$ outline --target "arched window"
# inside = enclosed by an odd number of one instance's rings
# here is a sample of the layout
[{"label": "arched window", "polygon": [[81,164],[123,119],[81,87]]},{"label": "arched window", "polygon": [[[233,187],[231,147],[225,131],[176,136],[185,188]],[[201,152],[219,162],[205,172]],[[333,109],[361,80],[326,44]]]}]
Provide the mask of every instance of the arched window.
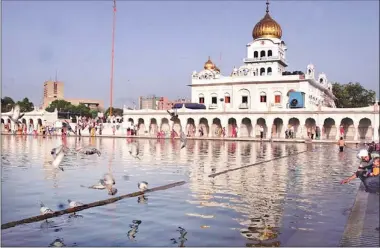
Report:
[{"label": "arched window", "polygon": [[265,57],[265,51],[264,50],[260,52],[260,57],[262,57],[260,58]]},{"label": "arched window", "polygon": [[260,92],[260,102],[262,103],[266,103],[267,101],[267,97],[265,92]]},{"label": "arched window", "polygon": [[265,74],[265,68],[260,68],[260,76],[264,76]]},{"label": "arched window", "polygon": [[204,99],[205,101],[204,96],[203,94],[199,94],[199,102],[200,104],[204,104],[205,103]]},{"label": "arched window", "polygon": [[258,58],[258,52],[256,50],[254,53],[254,58]]},{"label": "arched window", "polygon": [[268,50],[268,57],[272,57],[273,55],[272,54],[272,50]]},{"label": "arched window", "polygon": [[230,94],[229,93],[225,93],[224,100],[225,103],[230,103],[231,101]]},{"label": "arched window", "polygon": [[273,68],[269,67],[267,69],[267,75],[272,75],[272,69]]},{"label": "arched window", "polygon": [[216,93],[212,93],[211,96],[211,104],[217,104],[217,94]]},{"label": "arched window", "polygon": [[274,103],[277,104],[281,104],[282,96],[281,92],[277,91],[275,92],[274,93]]},{"label": "arched window", "polygon": [[323,78],[320,78],[319,82],[320,80],[320,83],[323,83]]}]

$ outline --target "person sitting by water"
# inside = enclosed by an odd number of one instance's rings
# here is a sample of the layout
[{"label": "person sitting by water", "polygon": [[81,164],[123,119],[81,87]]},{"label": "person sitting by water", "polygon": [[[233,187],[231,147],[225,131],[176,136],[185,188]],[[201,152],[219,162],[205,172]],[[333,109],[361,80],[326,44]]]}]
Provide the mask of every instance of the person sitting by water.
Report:
[{"label": "person sitting by water", "polygon": [[346,145],[345,141],[344,141],[343,137],[340,137],[340,138],[337,143],[339,147],[339,151],[342,152],[343,152],[344,148]]},{"label": "person sitting by water", "polygon": [[355,173],[351,176],[341,181],[341,184],[345,184],[351,181],[356,178],[360,178],[362,181],[367,177],[369,176],[372,171],[372,168],[373,164],[371,163],[370,162],[371,159],[369,154],[367,150],[363,149],[364,150],[360,150],[357,156],[361,161],[359,167]]}]

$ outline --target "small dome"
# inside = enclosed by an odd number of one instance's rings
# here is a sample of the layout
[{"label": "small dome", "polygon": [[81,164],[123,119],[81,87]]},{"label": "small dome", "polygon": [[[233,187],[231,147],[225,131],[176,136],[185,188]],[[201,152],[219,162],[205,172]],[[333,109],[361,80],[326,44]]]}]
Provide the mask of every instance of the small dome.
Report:
[{"label": "small dome", "polygon": [[256,24],[252,32],[253,39],[264,38],[276,38],[281,39],[282,35],[282,30],[280,25],[273,19],[271,17],[269,14],[269,2],[267,2],[267,7],[265,16]]},{"label": "small dome", "polygon": [[204,68],[206,70],[214,70],[216,68],[215,64],[211,61],[210,57],[209,57],[207,62],[205,63]]}]

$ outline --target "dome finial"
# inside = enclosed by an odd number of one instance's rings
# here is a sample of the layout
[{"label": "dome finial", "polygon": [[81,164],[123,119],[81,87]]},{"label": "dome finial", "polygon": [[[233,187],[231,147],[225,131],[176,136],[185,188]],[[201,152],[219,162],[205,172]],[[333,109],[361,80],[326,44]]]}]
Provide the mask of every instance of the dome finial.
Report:
[{"label": "dome finial", "polygon": [[266,8],[266,13],[269,13],[269,0],[267,0],[266,3],[267,7]]}]

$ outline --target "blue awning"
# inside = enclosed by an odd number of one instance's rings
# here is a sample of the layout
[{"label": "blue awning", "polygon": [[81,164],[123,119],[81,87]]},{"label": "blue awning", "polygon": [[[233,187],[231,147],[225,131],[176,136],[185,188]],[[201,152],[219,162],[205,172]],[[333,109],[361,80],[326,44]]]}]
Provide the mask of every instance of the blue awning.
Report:
[{"label": "blue awning", "polygon": [[185,106],[185,108],[190,109],[206,109],[206,106],[204,104],[192,103],[177,103],[171,108],[176,109],[178,109],[183,107],[184,104]]}]

